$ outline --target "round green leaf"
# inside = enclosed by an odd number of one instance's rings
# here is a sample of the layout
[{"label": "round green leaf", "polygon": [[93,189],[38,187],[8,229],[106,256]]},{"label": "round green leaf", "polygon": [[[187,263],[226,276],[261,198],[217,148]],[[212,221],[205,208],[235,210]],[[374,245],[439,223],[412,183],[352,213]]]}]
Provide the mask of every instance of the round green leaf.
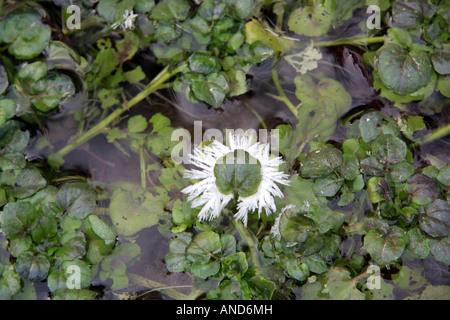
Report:
[{"label": "round green leaf", "polygon": [[408,51],[395,44],[392,44],[382,49],[379,54],[378,63],[378,74],[384,85],[395,93],[401,95],[406,95],[414,92],[428,84],[433,73],[431,61],[427,53],[423,51],[416,50]]},{"label": "round green leaf", "polygon": [[425,205],[431,202],[438,197],[439,187],[437,183],[432,179],[425,175],[417,173],[411,177],[406,181],[406,189],[410,196],[412,201],[416,204],[421,205]]},{"label": "round green leaf", "polygon": [[8,75],[7,74],[3,66],[1,64],[0,67],[0,95],[4,93],[8,87],[9,85]]},{"label": "round green leaf", "polygon": [[22,7],[7,14],[0,23],[0,42],[8,43],[8,51],[17,58],[27,60],[37,57],[48,45],[51,37],[51,32],[49,26],[42,23],[41,20],[41,15],[36,11]]},{"label": "round green leaf", "polygon": [[186,250],[186,255],[187,259],[193,262],[197,263],[198,266],[203,265],[207,265],[211,259],[216,260],[216,256],[221,252],[222,248],[222,244],[220,239],[220,235],[212,231],[205,231],[195,236],[189,245]]},{"label": "round green leaf", "polygon": [[373,157],[374,156],[379,159],[380,162],[384,164],[394,164],[402,162],[405,158],[407,153],[407,147],[405,142],[399,138],[389,134],[379,135],[371,144]]},{"label": "round green leaf", "polygon": [[31,231],[38,223],[38,214],[30,203],[26,202],[10,202],[4,206],[2,214],[0,216],[1,220],[1,227],[3,231],[9,239],[13,239],[26,236],[27,232]]},{"label": "round green leaf", "polygon": [[50,263],[44,255],[40,254],[34,254],[28,250],[18,257],[15,264],[15,268],[16,272],[20,275],[22,279],[26,279],[31,281],[36,282],[42,281],[46,279],[50,268]]},{"label": "round green leaf", "polygon": [[280,220],[279,227],[280,234],[283,239],[288,242],[302,243],[307,240],[308,235],[308,231],[315,226],[314,221],[303,214],[299,212],[295,209],[290,209],[285,211],[282,215]]},{"label": "round green leaf", "polygon": [[96,197],[94,189],[85,183],[78,183],[66,183],[61,187],[56,195],[56,202],[59,207],[66,212],[69,216],[74,218],[83,219],[93,212],[94,212],[96,205]]},{"label": "round green leaf", "polygon": [[247,152],[243,150],[235,150],[234,152],[230,152],[222,158],[218,160],[214,168],[214,175],[216,179],[215,183],[220,192],[225,195],[232,194],[236,194],[242,197],[249,197],[257,192],[262,179],[261,166],[258,160],[254,158]]},{"label": "round green leaf", "polygon": [[309,153],[305,159],[301,164],[301,175],[304,177],[317,177],[326,175],[332,172],[336,168],[342,164],[343,159],[341,151],[335,148],[324,148]]},{"label": "round green leaf", "polygon": [[378,229],[372,229],[365,235],[364,240],[364,247],[371,256],[378,264],[383,265],[389,264],[395,262],[402,254],[408,241],[407,233],[400,228],[396,226],[392,227],[385,233]]},{"label": "round green leaf", "polygon": [[450,235],[450,203],[441,199],[437,199],[425,207],[425,214],[419,217],[419,227],[429,235],[433,237],[440,237]]}]

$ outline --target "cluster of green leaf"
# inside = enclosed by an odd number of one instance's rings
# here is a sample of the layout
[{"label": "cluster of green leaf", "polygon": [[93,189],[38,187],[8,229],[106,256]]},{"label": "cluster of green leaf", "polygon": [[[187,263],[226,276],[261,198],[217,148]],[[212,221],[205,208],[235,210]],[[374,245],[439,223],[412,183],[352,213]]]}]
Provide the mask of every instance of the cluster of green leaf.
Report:
[{"label": "cluster of green leaf", "polygon": [[392,20],[386,33],[389,38],[376,52],[367,52],[368,58],[375,56],[373,63],[374,88],[381,90],[380,95],[390,100],[401,103],[406,103],[412,101],[423,100],[436,90],[446,97],[449,97],[450,51],[449,42],[450,36],[449,29],[449,4],[445,1],[437,1],[433,2],[420,0],[412,1],[394,1],[391,8]]},{"label": "cluster of green leaf", "polygon": [[226,98],[242,94],[247,91],[246,74],[252,65],[263,61],[273,55],[273,50],[260,41],[249,44],[245,42],[245,22],[252,17],[253,10],[258,7],[259,1],[253,0],[237,1],[233,0],[227,1],[208,0],[202,2],[196,10],[195,14],[191,14],[189,3],[184,0],[165,0],[157,4],[150,15],[154,22],[156,31],[154,36],[156,41],[152,48],[155,55],[165,64],[173,63],[177,61],[188,61],[188,67],[182,74],[177,77],[174,86],[175,91],[185,92],[188,99],[194,102],[205,102],[215,108],[220,108]]},{"label": "cluster of green leaf", "polygon": [[92,278],[95,274],[94,265],[99,263],[115,246],[115,234],[101,218],[92,214],[96,207],[96,193],[90,186],[81,182],[65,183],[59,188],[49,184],[39,168],[26,160],[22,152],[28,144],[29,132],[20,130],[20,125],[15,121],[8,121],[0,129],[1,152],[0,179],[3,210],[0,215],[0,227],[8,241],[7,249],[12,258],[12,262],[2,260],[2,275],[0,279],[1,299],[8,299],[20,292],[24,282],[38,282],[46,280],[53,298],[62,298],[74,293],[68,281],[70,277],[69,267],[76,266],[80,272],[80,291],[75,293],[85,298],[93,298],[95,293],[89,290]]},{"label": "cluster of green leaf", "polygon": [[[30,122],[38,122],[39,117],[54,112],[60,104],[76,94],[76,89],[74,81],[77,77],[75,68],[69,70],[55,60],[64,56],[69,57],[72,53],[65,45],[59,42],[51,42],[49,26],[41,22],[45,12],[36,8],[21,6],[7,13],[0,22],[0,43],[4,44],[0,58],[0,124],[16,116]],[[48,57],[47,61],[43,58],[41,53],[45,51]]]}]

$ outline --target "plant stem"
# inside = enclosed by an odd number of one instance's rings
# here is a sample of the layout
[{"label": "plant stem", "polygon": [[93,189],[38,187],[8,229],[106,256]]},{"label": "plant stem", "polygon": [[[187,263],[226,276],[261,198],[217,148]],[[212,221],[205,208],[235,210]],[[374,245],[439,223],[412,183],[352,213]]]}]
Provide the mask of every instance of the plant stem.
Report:
[{"label": "plant stem", "polygon": [[256,268],[260,267],[259,262],[259,260],[256,249],[258,247],[253,234],[246,228],[244,226],[240,221],[236,221],[230,217],[230,219],[241,237],[247,244],[249,248],[251,259],[250,263],[251,262],[254,267]]},{"label": "plant stem", "polygon": [[146,172],[146,164],[142,146],[139,150],[140,171],[141,175],[141,186],[144,191],[146,188],[146,181],[147,177]]},{"label": "plant stem", "polygon": [[278,98],[286,104],[293,114],[297,117],[298,113],[296,108],[295,107],[286,95],[282,87],[278,74],[277,70],[273,65],[272,70],[272,78],[275,86],[280,96]]},{"label": "plant stem", "polygon": [[425,144],[426,144],[444,137],[450,134],[450,124],[449,124],[445,126],[437,129],[430,133],[426,135],[419,141],[416,142],[411,146],[416,147]]},{"label": "plant stem", "polygon": [[323,41],[315,42],[314,45],[320,47],[336,46],[341,45],[356,45],[360,44],[361,45],[365,45],[375,43],[381,43],[385,41],[387,37],[383,36],[379,36],[377,37],[357,37],[344,39],[328,41]]},{"label": "plant stem", "polygon": [[114,111],[104,119],[78,137],[71,143],[68,144],[57,152],[57,154],[63,157],[72,151],[96,136],[100,133],[123,113],[156,91],[166,87],[165,81],[166,81],[176,74],[182,71],[187,65],[183,64],[170,72],[168,67],[164,68],[146,87],[129,101],[122,107]]},{"label": "plant stem", "polygon": [[130,273],[132,274],[128,274],[130,280],[137,284],[159,291],[160,290],[164,290],[164,294],[176,300],[187,300],[191,299],[190,295],[186,295],[176,290],[171,287],[149,279],[136,274]]}]

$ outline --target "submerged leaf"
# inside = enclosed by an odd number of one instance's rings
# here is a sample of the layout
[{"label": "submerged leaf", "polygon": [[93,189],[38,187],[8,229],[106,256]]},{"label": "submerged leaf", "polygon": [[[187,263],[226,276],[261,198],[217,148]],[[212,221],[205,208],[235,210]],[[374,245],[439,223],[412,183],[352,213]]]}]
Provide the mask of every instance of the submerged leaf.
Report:
[{"label": "submerged leaf", "polygon": [[427,53],[423,51],[415,50],[408,51],[395,44],[391,44],[380,51],[378,59],[378,74],[384,85],[395,93],[401,95],[406,95],[414,92],[428,84],[433,73],[432,65],[429,57]]},{"label": "submerged leaf", "polygon": [[425,214],[419,217],[419,227],[429,235],[433,237],[439,237],[446,236],[450,235],[450,203],[441,199],[437,199],[425,207]]}]

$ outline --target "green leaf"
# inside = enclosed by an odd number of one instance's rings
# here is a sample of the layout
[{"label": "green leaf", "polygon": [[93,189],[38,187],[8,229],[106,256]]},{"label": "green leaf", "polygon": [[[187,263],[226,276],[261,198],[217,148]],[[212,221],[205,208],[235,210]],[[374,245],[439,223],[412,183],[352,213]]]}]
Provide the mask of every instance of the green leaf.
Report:
[{"label": "green leaf", "polygon": [[128,129],[130,133],[135,133],[144,131],[147,127],[148,123],[147,124],[147,119],[145,118],[141,115],[137,115],[130,118],[129,117],[128,124]]},{"label": "green leaf", "polygon": [[422,233],[419,228],[416,227],[409,230],[408,229],[408,234],[410,241],[408,245],[408,247],[414,254],[418,259],[424,259],[427,257],[430,252],[431,244],[431,240]]},{"label": "green leaf", "polygon": [[408,241],[408,237],[405,231],[398,227],[394,226],[389,228],[387,232],[383,232],[379,229],[373,229],[368,231],[364,238],[364,247],[377,264],[384,265],[395,262],[402,254]]},{"label": "green leaf", "polygon": [[5,69],[1,64],[0,67],[0,95],[1,95],[5,92],[9,85],[8,75],[7,74]]},{"label": "green leaf", "polygon": [[216,20],[220,18],[224,12],[224,9],[225,11],[227,5],[225,1],[219,0],[203,0],[198,10],[198,14],[202,17],[207,20]]},{"label": "green leaf", "polygon": [[279,228],[282,239],[288,242],[299,243],[305,242],[308,236],[308,231],[315,226],[314,221],[302,213],[297,209],[293,208],[285,211],[282,215],[279,224]]},{"label": "green leaf", "polygon": [[403,161],[399,163],[392,166],[391,167],[389,171],[390,177],[396,182],[403,182],[405,181],[413,175],[414,175],[415,171],[415,170],[414,166],[405,161]]},{"label": "green leaf", "polygon": [[52,300],[66,300],[64,301],[71,300],[92,300],[96,297],[97,293],[93,291],[85,289],[59,289],[52,293]]},{"label": "green leaf", "polygon": [[85,289],[90,287],[92,278],[92,272],[90,267],[83,261],[78,259],[74,259],[73,261],[64,261],[59,268],[52,270],[49,274],[47,280],[47,284],[49,289],[52,293],[60,289],[68,289],[67,284],[73,281],[70,277],[71,275],[75,275],[74,270],[78,276],[79,274],[79,279],[74,280],[79,282],[74,283],[72,282],[72,285],[79,284],[81,289]]},{"label": "green leaf", "polygon": [[398,25],[403,28],[413,28],[421,24],[434,15],[435,10],[434,6],[426,1],[420,0],[402,1],[396,0],[392,5],[392,18],[394,22]]},{"label": "green leaf", "polygon": [[49,27],[41,22],[41,16],[39,12],[28,8],[22,7],[7,14],[0,23],[0,42],[7,43],[9,53],[19,59],[26,60],[32,59],[38,56],[48,45],[51,37],[51,32]]},{"label": "green leaf", "polygon": [[329,299],[334,300],[365,300],[365,296],[362,292],[357,289],[356,285],[356,281],[350,277],[350,272],[344,268],[340,267],[333,267],[327,274],[327,279],[326,286],[322,293],[328,293]]},{"label": "green leaf", "polygon": [[61,247],[56,250],[55,256],[63,260],[72,260],[76,258],[82,258],[86,251],[85,246],[86,248],[86,240],[84,235],[82,231],[77,230],[77,231],[72,230],[64,232],[60,236],[60,243]]},{"label": "green leaf", "polygon": [[124,76],[125,80],[132,84],[138,83],[143,80],[144,80],[146,75],[145,74],[142,70],[141,66],[137,66],[136,68],[130,71],[124,73]]},{"label": "green leaf", "polygon": [[343,159],[341,151],[335,148],[329,147],[310,152],[305,159],[301,164],[301,175],[304,177],[318,177],[327,175],[342,164]]},{"label": "green leaf", "polygon": [[96,197],[94,189],[87,184],[83,183],[75,182],[77,183],[67,183],[62,186],[56,195],[56,202],[59,207],[63,210],[71,217],[82,219],[86,217],[90,214],[94,212],[96,205]]},{"label": "green leaf", "polygon": [[1,225],[2,231],[6,234],[9,239],[14,239],[24,237],[37,225],[38,221],[38,215],[36,211],[30,203],[26,202],[10,202],[4,206],[2,214],[0,215],[1,221]]},{"label": "green leaf", "polygon": [[298,110],[297,118],[300,122],[297,125],[301,134],[299,139],[303,142],[318,141],[324,142],[330,138],[334,133],[339,119],[348,111],[351,106],[352,98],[341,83],[333,79],[326,77],[321,74],[315,75],[306,74],[294,78],[294,82],[296,86],[295,94],[302,103]]},{"label": "green leaf", "polygon": [[431,245],[431,252],[434,257],[436,260],[444,263],[448,266],[450,266],[450,237],[446,237],[438,240],[432,240]]},{"label": "green leaf", "polygon": [[313,203],[311,206],[312,209],[308,212],[307,216],[313,220],[320,233],[323,234],[332,229],[336,231],[343,224],[344,220],[344,214],[340,212],[336,211],[330,209],[327,205],[319,203]]},{"label": "green leaf", "polygon": [[50,263],[44,255],[40,254],[35,254],[29,251],[27,251],[20,255],[17,259],[15,265],[15,271],[19,274],[21,278],[36,282],[42,281],[46,279],[50,268]]},{"label": "green leaf", "polygon": [[166,266],[169,272],[179,272],[186,271],[189,265],[190,265],[190,261],[186,259],[186,248],[190,243],[192,239],[192,235],[186,232],[182,232],[177,234],[174,240],[171,241],[169,245],[170,251],[165,257]]},{"label": "green leaf", "polygon": [[428,84],[433,73],[432,65],[429,56],[425,51],[415,50],[408,51],[395,44],[391,44],[380,51],[378,58],[378,74],[384,85],[395,93],[401,95],[406,95],[414,92]]},{"label": "green leaf", "polygon": [[33,105],[40,111],[45,113],[57,107],[63,99],[73,96],[75,93],[75,86],[70,77],[64,74],[52,74],[45,77],[32,84],[31,92],[34,96],[32,100]]},{"label": "green leaf", "polygon": [[115,234],[107,224],[101,219],[97,216],[93,215],[91,215],[87,217],[89,221],[95,234],[100,238],[104,240],[105,240],[105,244],[110,244],[114,242],[116,238]]},{"label": "green leaf", "polygon": [[151,227],[159,222],[159,214],[164,213],[164,199],[158,197],[144,190],[137,185],[131,184],[122,184],[120,188],[116,189],[111,196],[110,209],[110,215],[114,225],[119,235],[130,236],[145,228]]},{"label": "green leaf", "polygon": [[379,126],[384,116],[379,112],[375,111],[371,112],[362,115],[358,123],[358,125],[362,140],[367,143],[371,142],[373,140],[378,137],[380,133]]},{"label": "green leaf", "polygon": [[329,29],[330,25],[332,21],[332,16],[329,11],[329,9],[325,7],[323,3],[319,1],[315,1],[313,5],[305,7],[300,7],[294,10],[290,15],[288,21],[288,25],[289,29],[297,34],[303,35],[311,37],[315,37],[320,36],[327,33]]},{"label": "green leaf", "polygon": [[450,185],[450,165],[446,165],[440,169],[439,173],[436,178],[436,180],[443,184],[444,186],[449,187]]},{"label": "green leaf", "polygon": [[26,198],[31,196],[40,190],[44,188],[47,184],[46,180],[38,169],[34,167],[29,167],[31,168],[26,168],[21,171],[17,176],[15,184],[13,188],[13,195],[17,198]]},{"label": "green leaf", "polygon": [[411,199],[415,204],[423,206],[431,202],[438,197],[439,187],[435,181],[427,176],[419,173],[416,173],[406,181],[405,189],[409,194]]},{"label": "green leaf", "polygon": [[293,257],[288,258],[282,259],[282,262],[289,276],[295,279],[300,281],[304,281],[308,278],[309,274],[309,269],[308,264],[299,262],[298,258]]},{"label": "green leaf", "polygon": [[450,52],[441,51],[431,55],[431,60],[433,64],[434,68],[436,72],[443,75],[447,75],[450,74]]},{"label": "green leaf", "polygon": [[208,74],[216,68],[216,64],[217,64],[216,60],[211,56],[205,53],[198,52],[200,53],[195,53],[190,56],[188,61],[189,63],[189,68],[194,72],[200,73],[203,74]]},{"label": "green leaf", "polygon": [[433,237],[440,237],[450,235],[450,203],[446,201],[440,199],[436,199],[425,207],[425,213],[419,217],[419,228],[429,235]]},{"label": "green leaf", "polygon": [[15,271],[12,265],[8,266],[4,266],[3,273],[0,267],[0,300],[10,300],[14,295],[19,293],[21,289],[21,280]]},{"label": "green leaf", "polygon": [[372,153],[382,164],[394,164],[402,162],[406,157],[407,151],[407,147],[405,142],[399,138],[389,134],[385,134],[378,137],[371,143]]},{"label": "green leaf", "polygon": [[192,262],[191,271],[197,276],[204,279],[217,273],[220,269],[220,261],[216,259],[222,249],[222,245],[219,234],[212,231],[205,231],[195,236],[189,245],[186,249],[186,258]]},{"label": "green leaf", "polygon": [[331,197],[335,196],[343,184],[344,180],[333,175],[329,175],[329,176],[317,178],[314,182],[313,190],[316,196],[327,197]]},{"label": "green leaf", "polygon": [[165,0],[164,1],[158,2],[156,6],[152,9],[150,14],[153,19],[160,21],[165,21],[170,22],[181,21],[185,20],[188,16],[190,10],[190,6],[187,0]]},{"label": "green leaf", "polygon": [[236,194],[242,197],[249,197],[257,192],[262,179],[261,165],[260,165],[258,160],[250,156],[249,153],[242,150],[234,150],[236,151],[226,154],[223,158],[219,159],[214,168],[215,183],[220,192],[225,195],[232,194]]}]

